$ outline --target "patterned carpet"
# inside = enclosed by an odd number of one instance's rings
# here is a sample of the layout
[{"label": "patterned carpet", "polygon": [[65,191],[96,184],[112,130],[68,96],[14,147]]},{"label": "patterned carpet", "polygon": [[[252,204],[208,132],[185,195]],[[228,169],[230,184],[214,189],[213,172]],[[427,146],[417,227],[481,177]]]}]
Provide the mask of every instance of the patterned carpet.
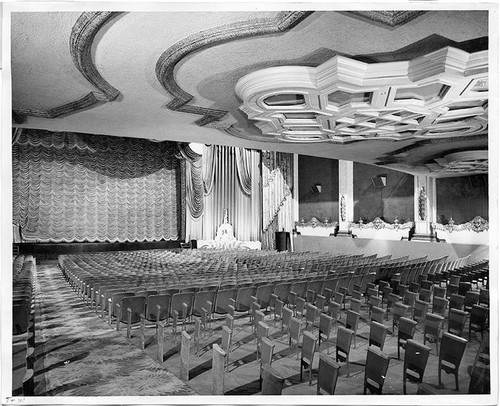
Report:
[{"label": "patterned carpet", "polygon": [[169,396],[196,395],[195,391],[138,348],[128,343],[127,339],[112,329],[84,304],[69,287],[55,262],[46,262],[37,266],[38,281],[37,294],[39,309],[36,326],[36,331],[35,396]]}]

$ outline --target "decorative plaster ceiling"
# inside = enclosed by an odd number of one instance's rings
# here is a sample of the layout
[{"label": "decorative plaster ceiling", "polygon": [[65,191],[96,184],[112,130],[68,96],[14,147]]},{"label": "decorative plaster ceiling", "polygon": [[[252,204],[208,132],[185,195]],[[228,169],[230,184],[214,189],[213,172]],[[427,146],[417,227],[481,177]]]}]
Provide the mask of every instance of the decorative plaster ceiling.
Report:
[{"label": "decorative plaster ceiling", "polygon": [[[451,132],[437,135],[442,142],[429,144],[404,136],[388,137],[385,131],[380,138],[386,138],[386,143],[366,138],[369,132],[358,128],[358,132],[342,134],[342,140],[364,142],[334,143],[303,142],[299,145],[266,135],[239,109],[241,101],[235,92],[236,83],[247,75],[269,68],[297,66],[301,69],[319,69],[333,59],[349,61],[354,66],[370,67],[377,62],[402,64],[447,47],[460,58],[465,55],[486,55],[488,29],[488,10],[446,10],[425,11],[413,10],[385,11],[212,11],[208,6],[202,11],[115,12],[111,11],[73,12],[17,12],[14,2],[7,7],[5,17],[11,19],[12,107],[15,127],[22,127],[178,141],[236,145],[242,147],[283,151],[383,165],[412,173],[432,173],[427,166],[429,155],[422,152],[432,146],[433,155],[438,157],[462,149],[487,148],[487,107],[482,105],[474,110],[475,131],[455,129]],[[441,103],[419,105],[416,99],[409,110],[417,116],[404,119],[415,120],[421,115],[433,117],[448,109]],[[458,76],[446,71],[433,83],[470,90]],[[341,111],[353,87],[330,96],[330,103],[343,104],[335,108]],[[466,72],[466,76],[487,80],[485,60],[480,58],[481,72]],[[414,93],[407,79],[405,98],[426,99],[427,93]],[[383,76],[372,88],[380,90],[388,78]],[[487,92],[483,92],[473,100],[487,100]],[[429,83],[419,89],[434,91],[434,85]],[[388,125],[397,126],[402,123],[391,119]],[[426,83],[423,78],[417,78],[418,84]],[[408,103],[400,111],[407,113]],[[406,151],[395,156],[394,151]],[[370,127],[368,117],[364,125]]]},{"label": "decorative plaster ceiling", "polygon": [[435,158],[433,163],[426,164],[430,171],[447,175],[459,175],[482,174],[488,173],[488,150],[475,150],[473,151],[463,151],[449,154],[441,158]]},{"label": "decorative plaster ceiling", "polygon": [[488,51],[471,54],[452,47],[448,47],[406,62],[366,63],[343,57],[337,56],[315,68],[291,66],[270,68],[254,72],[241,78],[236,85],[236,93],[243,101],[241,108],[249,118],[256,121],[263,134],[290,142],[318,142],[331,141],[341,143],[373,139],[388,140],[399,140],[419,138],[455,137],[485,133],[488,122],[487,108],[488,102]]}]

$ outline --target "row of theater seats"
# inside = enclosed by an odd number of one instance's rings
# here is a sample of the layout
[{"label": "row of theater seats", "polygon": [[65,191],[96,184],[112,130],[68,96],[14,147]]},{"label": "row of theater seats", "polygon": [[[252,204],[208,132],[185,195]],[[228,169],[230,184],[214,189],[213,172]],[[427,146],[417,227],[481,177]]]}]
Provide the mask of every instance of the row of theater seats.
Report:
[{"label": "row of theater seats", "polygon": [[[320,353],[318,370],[317,393],[334,394],[341,366],[338,362],[346,363],[348,377],[351,348],[356,348],[356,338],[360,336],[357,325],[361,318],[369,323],[368,348],[365,363],[364,391],[381,394],[389,366],[390,355],[383,352],[387,334],[397,334],[397,357],[400,358],[400,350],[404,349],[404,360],[402,376],[403,393],[406,394],[406,381],[421,384],[417,393],[435,393],[423,380],[424,374],[429,357],[436,357],[438,368],[438,383],[442,386],[442,371],[455,375],[455,389],[459,391],[459,367],[468,342],[481,334],[481,343],[470,369],[469,393],[489,393],[489,291],[482,286],[476,286],[477,301],[469,303],[471,308],[458,304],[448,308],[435,300],[440,299],[447,300],[440,285],[443,279],[435,284],[425,278],[421,278],[418,288],[404,293],[404,297],[397,296],[388,283],[368,283],[365,290],[359,284],[347,298],[337,287],[329,301],[322,295],[296,296],[294,301],[283,301],[274,293],[270,302],[271,311],[267,321],[265,311],[268,303],[262,303],[255,297],[250,309],[250,317],[253,322],[261,368],[262,394],[281,394],[285,378],[271,366],[277,341],[269,338],[276,335],[276,322],[280,323],[279,333],[288,334],[288,343],[291,351],[302,347],[299,368],[301,382],[303,369],[308,369],[310,384],[312,379],[312,366],[316,351]],[[222,327],[220,347],[214,344],[214,358],[223,357],[227,369],[230,355],[234,325],[234,315],[226,315],[225,323]],[[426,308],[422,315],[412,304],[420,291],[432,291],[432,308]],[[487,269],[488,261],[482,261],[450,271],[450,278],[454,272],[466,277],[467,273]],[[212,394],[223,394],[223,370],[213,370],[214,380],[221,382]],[[323,352],[321,345],[335,340],[335,357],[331,357]],[[194,337],[198,347],[200,324],[195,322]],[[431,340],[436,342],[436,354],[431,354],[431,349],[426,343]],[[469,321],[468,340],[463,337],[467,317]],[[418,341],[415,336],[416,330],[423,331],[422,342]],[[444,279],[447,285],[452,279]],[[180,362],[188,365],[188,359]],[[351,307],[346,309],[346,300]],[[388,325],[390,315],[393,321]],[[336,328],[336,338],[332,333]],[[423,301],[427,307],[431,304]]]},{"label": "row of theater seats", "polygon": [[[472,331],[486,332],[487,328],[489,292],[482,287],[479,292],[465,291],[470,299],[462,307],[448,288],[458,282],[455,277],[459,273],[465,278],[473,277],[487,268],[487,261],[452,269],[443,259],[430,261],[420,260],[408,263],[405,267],[393,266],[394,272],[387,273],[387,266],[340,266],[338,274],[297,279],[279,283],[251,283],[251,285],[208,287],[204,290],[187,287],[181,293],[178,288],[147,289],[133,285],[129,287],[110,285],[81,285],[76,280],[72,282],[77,292],[104,316],[106,311],[110,323],[116,319],[118,329],[121,322],[126,322],[130,329],[132,324],[141,320],[155,322],[172,319],[172,341],[176,342],[177,322],[182,318],[184,331],[186,321],[195,315],[195,338],[210,322],[213,312],[226,315],[229,331],[236,312],[250,312],[255,320],[262,321],[258,316],[261,309],[271,308],[275,318],[281,319],[285,329],[290,329],[293,323],[288,315],[293,308],[294,315],[306,320],[306,327],[319,325],[318,337],[328,341],[331,330],[341,316],[341,308],[346,312],[345,328],[349,336],[355,340],[363,297],[370,310],[368,317],[373,328],[374,342],[380,342],[381,331],[386,332],[386,328],[379,327],[392,316],[392,331],[398,327],[398,336],[412,340],[411,330],[420,322],[424,326],[424,346],[428,338],[436,339],[436,350],[440,339],[445,336],[446,349],[450,344],[447,340],[463,334],[465,321],[461,314],[458,321],[455,313],[470,309],[469,338]],[[347,336],[341,328],[337,343],[340,349]],[[382,270],[390,277],[389,281],[380,280]],[[294,342],[303,342],[303,335],[299,335]],[[296,335],[289,332],[291,343]],[[487,277],[481,279],[481,283],[487,282]],[[346,309],[346,302],[350,303],[350,309]],[[449,332],[442,333],[446,325]],[[440,274],[440,278],[435,278],[436,272]],[[344,345],[344,351],[351,347]],[[448,308],[448,300],[452,303]],[[423,304],[424,308],[417,306]]]},{"label": "row of theater seats", "polygon": [[35,298],[36,260],[32,255],[16,255],[13,260],[13,291],[12,314],[12,332],[13,336],[22,338],[26,345],[26,372],[23,381],[23,394],[29,396],[34,394],[34,372],[33,368],[35,344]]},{"label": "row of theater seats", "polygon": [[[254,294],[261,303],[269,303],[273,293],[286,302],[294,302],[296,298],[330,292],[338,286],[350,292],[357,282],[364,286],[377,277],[377,270],[383,265],[395,263],[409,262],[409,266],[420,262],[415,260],[383,258],[356,256],[337,256],[337,271],[321,275],[314,271],[322,256],[308,253],[308,261],[301,262],[306,255],[291,256],[302,260],[295,265],[304,265],[295,269],[294,263],[289,270],[284,266],[278,266],[263,277],[260,267],[251,268],[246,267],[245,278],[236,286],[233,279],[227,278],[224,285],[207,284],[201,288],[197,285],[193,286],[186,280],[182,289],[176,287],[161,285],[164,280],[160,278],[155,285],[150,277],[146,280],[144,275],[113,273],[113,267],[109,266],[108,275],[90,277],[91,269],[78,266],[67,257],[60,259],[61,267],[67,279],[82,297],[105,318],[107,314],[109,322],[117,318],[121,322],[134,323],[139,321],[142,313],[145,317],[145,321],[156,321],[171,318],[176,326],[177,321],[182,320],[183,324],[193,315],[211,318],[212,313],[225,314],[231,311],[242,312],[248,311]],[[255,262],[255,257],[243,251],[238,258],[238,264],[246,265],[241,258]],[[220,252],[204,252],[204,256],[222,256]],[[138,253],[128,253],[135,262]],[[95,263],[101,258],[89,257]],[[234,257],[237,253],[230,253],[229,257]],[[258,258],[266,258],[260,252]],[[201,255],[193,250],[192,255]],[[284,257],[290,265],[289,258]],[[86,264],[92,262],[87,259]],[[274,253],[269,254],[274,257]]]},{"label": "row of theater seats", "polygon": [[313,253],[298,253],[288,254],[269,252],[265,256],[261,251],[234,253],[230,253],[227,258],[216,250],[198,250],[204,254],[199,254],[196,250],[178,252],[162,250],[103,253],[95,254],[65,255],[59,257],[60,267],[76,282],[83,284],[91,284],[95,281],[112,281],[120,280],[138,283],[163,285],[168,283],[169,287],[203,287],[266,281],[299,277],[325,276],[329,273],[340,273],[344,267],[346,272],[353,267],[382,265],[396,263],[404,263],[407,259],[392,259],[388,257],[376,258],[376,256],[364,257],[360,255]]}]

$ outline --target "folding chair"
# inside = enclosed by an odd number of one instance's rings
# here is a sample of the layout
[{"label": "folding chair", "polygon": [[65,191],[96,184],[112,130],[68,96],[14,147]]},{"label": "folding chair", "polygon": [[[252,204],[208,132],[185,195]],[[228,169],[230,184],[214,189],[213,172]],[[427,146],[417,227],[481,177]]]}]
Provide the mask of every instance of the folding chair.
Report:
[{"label": "folding chair", "polygon": [[307,369],[309,372],[309,385],[313,384],[312,383],[312,365],[314,360],[314,356],[316,349],[316,340],[314,336],[309,332],[305,331],[303,334],[303,339],[301,356],[300,361],[300,381],[302,382],[303,369]]},{"label": "folding chair", "polygon": [[324,354],[320,353],[319,363],[318,370],[317,391],[317,395],[320,395],[324,393],[328,395],[334,395],[335,390],[338,378],[340,367],[332,358]]},{"label": "folding chair", "polygon": [[403,392],[406,396],[407,391],[406,388],[406,382],[407,378],[410,382],[417,383],[422,383],[424,374],[431,349],[428,347],[412,339],[408,339],[406,344],[403,373]]},{"label": "folding chair", "polygon": [[383,386],[389,365],[390,357],[386,354],[372,347],[369,346],[366,361],[363,393],[366,394],[367,388],[371,393],[382,394]]},{"label": "folding chair", "polygon": [[401,317],[399,321],[398,334],[398,359],[400,359],[400,348],[405,348],[407,340],[412,339],[416,330],[417,322],[405,317]]},{"label": "folding chair", "polygon": [[387,329],[385,325],[378,322],[372,321],[370,325],[369,346],[373,345],[377,347],[382,351],[385,343],[386,333],[387,335]]},{"label": "folding chair", "polygon": [[455,375],[456,392],[459,390],[458,373],[459,375],[459,366],[461,361],[468,341],[465,339],[446,332],[442,335],[440,348],[438,368],[438,376],[439,386],[443,387],[441,376],[441,370],[443,370],[449,374],[451,373]]}]

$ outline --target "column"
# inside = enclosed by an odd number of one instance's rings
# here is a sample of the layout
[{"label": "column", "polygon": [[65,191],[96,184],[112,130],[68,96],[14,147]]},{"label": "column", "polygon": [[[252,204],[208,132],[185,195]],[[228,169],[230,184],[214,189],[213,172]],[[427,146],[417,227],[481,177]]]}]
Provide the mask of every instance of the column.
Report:
[{"label": "column", "polygon": [[436,185],[435,178],[424,175],[414,175],[414,208],[415,232],[412,238],[412,241],[434,241],[434,234],[431,227],[431,223],[436,222]]},{"label": "column", "polygon": [[353,206],[353,162],[349,161],[339,160],[339,230],[337,236],[341,237],[346,236],[350,236],[349,223],[353,221],[353,215],[354,211]]}]

